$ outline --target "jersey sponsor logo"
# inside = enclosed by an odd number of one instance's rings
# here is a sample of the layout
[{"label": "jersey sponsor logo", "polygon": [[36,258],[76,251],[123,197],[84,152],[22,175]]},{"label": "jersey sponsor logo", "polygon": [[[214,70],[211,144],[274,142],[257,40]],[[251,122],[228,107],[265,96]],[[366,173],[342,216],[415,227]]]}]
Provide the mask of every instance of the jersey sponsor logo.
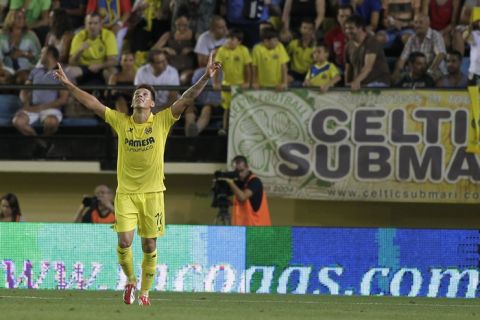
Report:
[{"label": "jersey sponsor logo", "polygon": [[144,147],[155,143],[155,141],[154,137],[150,137],[146,139],[137,140],[125,138],[125,143],[127,146],[134,147]]}]

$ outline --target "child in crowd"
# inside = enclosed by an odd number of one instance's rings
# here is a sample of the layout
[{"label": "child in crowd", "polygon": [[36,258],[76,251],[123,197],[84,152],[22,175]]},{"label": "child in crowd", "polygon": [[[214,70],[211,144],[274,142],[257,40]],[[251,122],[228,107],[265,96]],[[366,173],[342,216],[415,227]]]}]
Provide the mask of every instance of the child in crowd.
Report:
[{"label": "child in crowd", "polygon": [[[219,48],[214,60],[222,63],[223,67],[223,81],[220,80],[220,74],[219,72],[214,80],[214,87],[217,91],[221,89],[221,85],[228,86],[240,86],[244,89],[248,89],[250,87],[251,75],[251,66],[252,60],[248,48],[242,45],[243,37],[243,31],[236,29],[232,29],[227,36],[225,44]],[[229,108],[232,97],[231,91],[222,91],[221,95],[222,99],[222,107],[225,109],[223,119],[223,130],[219,131],[220,134],[225,134],[228,127]]]},{"label": "child in crowd", "polygon": [[314,50],[312,55],[314,63],[309,69],[305,78],[303,85],[306,87],[316,87],[320,88],[321,92],[327,92],[330,87],[332,87],[341,80],[341,77],[339,71],[336,66],[332,63],[328,61],[329,54],[327,49],[325,45],[317,45]]},{"label": "child in crowd", "polygon": [[274,88],[280,91],[286,89],[288,85],[288,67],[289,57],[282,43],[279,42],[278,34],[276,30],[269,28],[265,28],[261,33],[262,42],[258,44],[253,48],[252,55],[252,62],[253,66],[252,71],[252,86],[254,89],[265,88]]}]

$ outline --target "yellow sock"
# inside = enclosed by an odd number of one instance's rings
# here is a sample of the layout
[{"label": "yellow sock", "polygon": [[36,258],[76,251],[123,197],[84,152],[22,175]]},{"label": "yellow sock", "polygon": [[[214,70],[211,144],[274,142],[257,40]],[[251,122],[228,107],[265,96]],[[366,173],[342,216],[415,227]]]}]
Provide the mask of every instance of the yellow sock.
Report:
[{"label": "yellow sock", "polygon": [[151,253],[143,253],[142,269],[141,290],[141,295],[147,295],[151,287],[155,277],[156,272],[157,260],[157,249]]},{"label": "yellow sock", "polygon": [[134,272],[133,257],[132,251],[131,247],[126,248],[122,248],[118,246],[117,247],[117,254],[119,263],[128,280],[129,283],[136,283],[136,277]]}]

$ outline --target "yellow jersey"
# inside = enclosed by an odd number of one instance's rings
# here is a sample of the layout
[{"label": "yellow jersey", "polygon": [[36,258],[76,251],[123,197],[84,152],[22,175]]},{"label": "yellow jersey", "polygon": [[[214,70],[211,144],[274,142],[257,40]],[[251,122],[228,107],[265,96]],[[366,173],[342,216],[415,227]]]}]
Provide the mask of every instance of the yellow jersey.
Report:
[{"label": "yellow jersey", "polygon": [[308,71],[305,79],[310,81],[310,86],[322,86],[327,84],[335,77],[340,75],[338,68],[334,64],[329,62],[326,62],[322,64],[316,64],[312,65]]},{"label": "yellow jersey", "polygon": [[156,114],[151,114],[147,122],[140,124],[134,122],[133,117],[109,108],[107,108],[105,114],[105,121],[114,129],[118,136],[117,180],[118,185],[117,190],[118,193],[142,193],[159,192],[165,190],[164,179],[164,153],[166,140],[171,127],[178,119],[174,117],[170,107]]},{"label": "yellow jersey", "polygon": [[80,48],[84,42],[89,43],[89,47],[82,52],[79,59],[79,65],[89,66],[93,64],[103,63],[107,57],[119,55],[115,35],[109,30],[102,28],[99,36],[94,39],[90,39],[85,29],[77,33],[73,38],[70,50],[70,56],[74,55]]},{"label": "yellow jersey", "polygon": [[282,43],[280,43],[274,48],[270,50],[264,46],[264,44],[260,43],[253,48],[252,57],[253,66],[257,68],[257,81],[260,86],[265,87],[274,87],[282,83],[282,65],[289,62],[289,57]]},{"label": "yellow jersey", "polygon": [[245,66],[251,63],[252,61],[248,48],[242,45],[238,45],[234,50],[230,49],[224,46],[220,47],[215,57],[215,60],[222,63],[223,67],[223,78],[222,85],[242,85],[245,81]]},{"label": "yellow jersey", "polygon": [[295,72],[302,74],[306,74],[311,64],[313,64],[312,55],[314,49],[313,45],[309,47],[304,48],[301,44],[301,40],[295,39],[289,42],[287,47],[287,51],[291,58],[290,69]]}]

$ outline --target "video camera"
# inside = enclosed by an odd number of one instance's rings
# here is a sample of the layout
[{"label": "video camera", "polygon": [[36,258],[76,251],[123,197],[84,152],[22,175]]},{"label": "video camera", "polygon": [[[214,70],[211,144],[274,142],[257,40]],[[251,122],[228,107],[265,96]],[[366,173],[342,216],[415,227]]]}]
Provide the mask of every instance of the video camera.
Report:
[{"label": "video camera", "polygon": [[83,206],[85,207],[96,208],[98,204],[98,198],[94,196],[92,197],[84,197],[82,201]]},{"label": "video camera", "polygon": [[229,198],[233,193],[230,187],[227,182],[219,179],[221,178],[238,179],[238,171],[214,171],[214,182],[212,188],[213,194],[211,207],[219,209],[217,216],[215,220],[216,224],[230,225],[230,215],[228,209],[231,205]]}]

